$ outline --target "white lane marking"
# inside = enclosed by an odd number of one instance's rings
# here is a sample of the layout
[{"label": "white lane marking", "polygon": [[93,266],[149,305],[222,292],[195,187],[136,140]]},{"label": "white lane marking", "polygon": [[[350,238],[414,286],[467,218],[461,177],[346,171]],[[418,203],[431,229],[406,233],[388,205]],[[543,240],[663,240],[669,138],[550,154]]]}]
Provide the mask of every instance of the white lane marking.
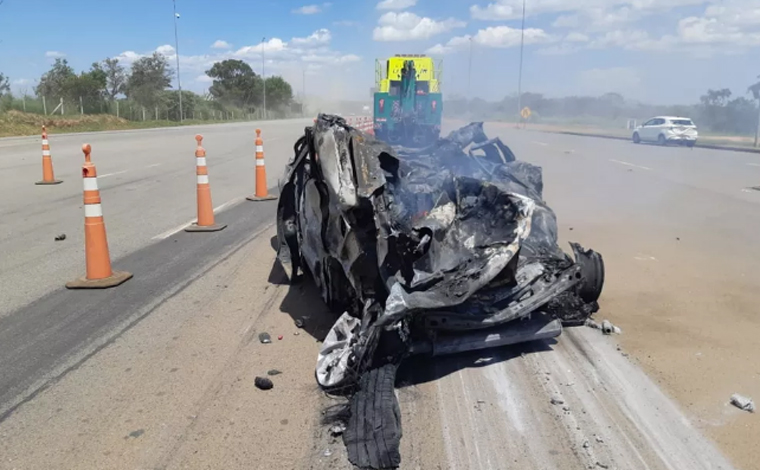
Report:
[{"label": "white lane marking", "polygon": [[[193,220],[171,229],[156,236],[152,237],[152,240],[162,240],[167,238],[183,230],[187,227],[196,222],[198,220],[193,218]],[[215,214],[236,204],[244,200],[244,197],[237,197],[220,205],[213,209],[213,211]]]},{"label": "white lane marking", "polygon": [[157,164],[153,164],[146,167],[147,168],[153,168],[159,166],[163,165],[161,164],[163,163],[155,163]]},{"label": "white lane marking", "polygon": [[641,169],[646,170],[652,170],[651,168],[634,164],[627,162],[617,160],[613,159],[610,159],[609,161],[624,165]]},{"label": "white lane marking", "polygon": [[100,178],[105,178],[121,174],[128,172],[130,170],[124,170],[122,171],[121,171],[105,174],[97,176]]},{"label": "white lane marking", "polygon": [[533,141],[532,143],[543,146],[548,146],[548,143],[536,141]]},{"label": "white lane marking", "polygon": [[751,166],[760,167],[760,164],[756,163],[747,163],[748,166]]},{"label": "white lane marking", "polygon": [[641,255],[637,256],[634,256],[634,259],[640,261],[656,261],[658,260],[654,257],[649,255]]}]

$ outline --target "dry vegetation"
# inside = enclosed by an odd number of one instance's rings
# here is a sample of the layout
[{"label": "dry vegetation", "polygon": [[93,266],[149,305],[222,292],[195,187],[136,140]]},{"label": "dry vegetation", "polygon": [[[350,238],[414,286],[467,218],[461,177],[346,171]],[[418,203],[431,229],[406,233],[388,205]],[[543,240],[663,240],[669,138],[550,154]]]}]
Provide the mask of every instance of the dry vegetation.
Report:
[{"label": "dry vegetation", "polygon": [[[5,113],[0,113],[0,137],[16,136],[39,135],[44,124],[50,133],[83,132],[147,128],[176,126],[181,124],[175,121],[130,121],[107,114],[97,115],[67,116],[47,116],[11,110]],[[213,121],[186,120],[181,125],[190,125]]]}]

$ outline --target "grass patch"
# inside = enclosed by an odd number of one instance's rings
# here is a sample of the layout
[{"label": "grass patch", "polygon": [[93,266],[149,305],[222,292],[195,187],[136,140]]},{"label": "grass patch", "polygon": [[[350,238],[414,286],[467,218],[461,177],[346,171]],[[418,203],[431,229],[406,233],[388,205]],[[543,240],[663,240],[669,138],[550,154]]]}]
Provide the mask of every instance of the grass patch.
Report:
[{"label": "grass patch", "polygon": [[64,116],[47,116],[11,110],[5,113],[0,114],[0,137],[40,135],[42,125],[46,126],[49,134],[85,132],[152,128],[227,122],[239,122],[243,120],[220,121],[216,120],[186,120],[181,123],[167,120],[151,121],[132,121],[106,114],[98,115]]}]

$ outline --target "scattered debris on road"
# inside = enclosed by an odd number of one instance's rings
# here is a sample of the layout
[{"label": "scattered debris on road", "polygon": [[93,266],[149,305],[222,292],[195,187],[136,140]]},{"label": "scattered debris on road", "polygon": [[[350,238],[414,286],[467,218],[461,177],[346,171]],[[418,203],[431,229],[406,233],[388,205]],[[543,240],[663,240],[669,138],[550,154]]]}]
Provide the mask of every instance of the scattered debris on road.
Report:
[{"label": "scattered debris on road", "polygon": [[609,321],[605,319],[602,323],[602,330],[603,334],[607,335],[616,334],[621,334],[622,332],[620,328],[614,325]]},{"label": "scattered debris on road", "polygon": [[755,409],[755,405],[752,399],[748,397],[743,396],[739,394],[733,394],[730,400],[731,404],[732,404],[738,408],[749,412],[754,413]]},{"label": "scattered debris on road", "polygon": [[64,241],[66,238],[66,234],[59,234],[53,239],[56,241]]},{"label": "scattered debris on road", "polygon": [[330,427],[330,432],[331,436],[336,437],[340,436],[344,433],[346,429],[346,425],[343,423],[339,423]]},{"label": "scattered debris on road", "polygon": [[276,376],[282,374],[282,372],[276,369],[272,369],[267,372],[267,375],[272,376]]},{"label": "scattered debris on road", "polygon": [[278,340],[283,340],[283,335],[278,335]]},{"label": "scattered debris on road", "polygon": [[584,322],[585,326],[602,331],[602,333],[606,335],[617,334],[622,334],[622,330],[618,327],[614,325],[608,320],[604,320],[601,324],[589,318]]},{"label": "scattered debris on road", "polygon": [[[277,217],[277,257],[290,281],[298,280],[300,271],[310,271],[325,302],[335,311],[344,312],[326,335],[317,362],[317,381],[327,392],[353,395],[352,410],[358,413],[356,397],[378,406],[371,398],[380,385],[365,378],[380,375],[391,390],[378,412],[390,416],[398,406],[386,366],[394,369],[408,355],[425,354],[437,356],[556,337],[564,326],[582,325],[597,310],[604,279],[602,255],[571,242],[572,257],[559,248],[556,216],[543,199],[542,168],[518,160],[501,139],[488,139],[481,123],[471,123],[424,149],[392,147],[352,128],[339,116],[321,115],[294,147],[295,152],[281,181]],[[389,418],[369,436],[350,422],[344,438],[353,465],[375,468],[375,463],[399,463],[400,422]],[[360,457],[350,445],[365,446]],[[377,420],[376,416],[360,416],[360,420]]]},{"label": "scattered debris on road", "polygon": [[268,333],[264,332],[263,332],[259,334],[259,339],[262,344],[267,344],[271,343],[271,337]]},{"label": "scattered debris on road", "polygon": [[256,387],[262,390],[269,390],[273,388],[273,383],[269,378],[263,377],[257,377],[259,376],[255,377],[254,383]]},{"label": "scattered debris on road", "polygon": [[552,405],[561,405],[565,403],[563,399],[561,397],[557,396],[553,396],[550,401]]}]

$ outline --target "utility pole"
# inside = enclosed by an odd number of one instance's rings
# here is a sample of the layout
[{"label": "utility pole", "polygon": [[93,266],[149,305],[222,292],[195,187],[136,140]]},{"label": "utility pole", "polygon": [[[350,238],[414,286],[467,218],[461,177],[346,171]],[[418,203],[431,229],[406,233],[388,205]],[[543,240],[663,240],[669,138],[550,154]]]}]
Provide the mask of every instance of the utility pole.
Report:
[{"label": "utility pole", "polygon": [[521,99],[521,86],[522,76],[523,58],[524,40],[525,18],[525,0],[523,0],[522,15],[521,36],[520,59],[519,65],[518,88],[517,110],[518,114],[518,127],[521,117],[521,112],[522,108]]},{"label": "utility pole", "polygon": [[302,113],[306,118],[306,109],[305,105],[306,97],[306,69],[304,66],[303,71],[302,93]]},{"label": "utility pole", "polygon": [[262,70],[263,92],[263,117],[265,120],[267,115],[266,94],[266,88],[265,65],[265,42],[267,38],[263,37],[261,42],[262,54]]},{"label": "utility pole", "polygon": [[179,16],[176,11],[176,0],[173,0],[174,12],[174,19],[175,41],[175,49],[177,69],[177,76],[178,86],[179,100],[180,122],[184,121],[183,120],[182,90],[181,86],[180,71],[179,51],[178,44],[178,37],[177,20]]}]

